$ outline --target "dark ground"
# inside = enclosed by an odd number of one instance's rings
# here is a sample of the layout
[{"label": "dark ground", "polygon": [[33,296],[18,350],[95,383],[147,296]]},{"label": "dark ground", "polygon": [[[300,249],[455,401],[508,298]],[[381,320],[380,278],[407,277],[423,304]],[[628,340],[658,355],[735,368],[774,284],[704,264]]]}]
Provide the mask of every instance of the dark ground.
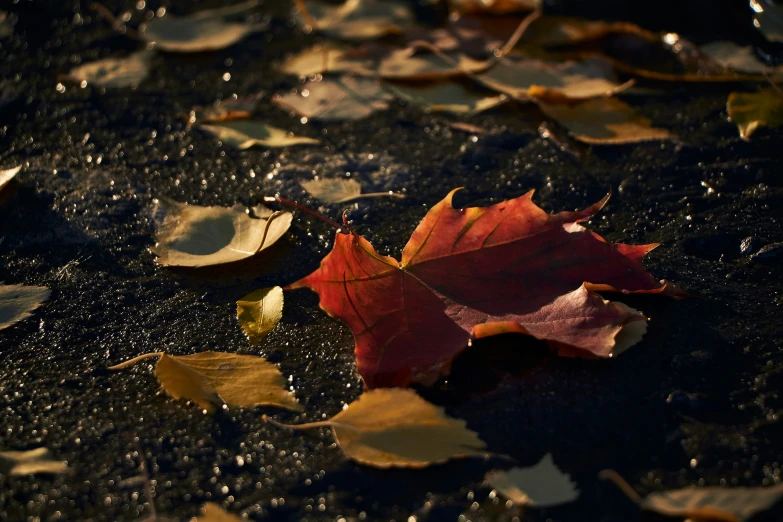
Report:
[{"label": "dark ground", "polygon": [[[581,161],[538,136],[538,115],[502,108],[469,120],[494,132],[477,140],[448,126],[450,119],[397,104],[362,121],[321,125],[325,146],[241,152],[218,147],[214,138],[187,128],[183,116],[193,107],[235,93],[267,92],[259,111],[270,124],[318,137],[320,128],[304,124],[272,105],[269,94],[296,86],[297,81],[274,72],[275,61],[317,39],[290,28],[287,4],[265,7],[273,16],[270,29],[224,51],[194,55],[156,55],[152,77],[134,91],[71,86],[58,93],[57,78],[77,62],[128,53],[138,46],[84,9],[76,18],[72,2],[21,2],[2,6],[18,15],[15,36],[0,45],[0,167],[25,166],[0,198],[0,281],[49,286],[53,297],[30,318],[0,333],[0,446],[19,449],[47,446],[75,470],[70,476],[0,479],[0,520],[134,521],[150,515],[141,486],[120,486],[148,463],[158,512],[185,521],[209,500],[254,520],[492,520],[510,520],[521,513],[489,498],[481,479],[487,470],[509,464],[501,459],[460,461],[419,471],[383,471],[356,465],[344,457],[327,430],[296,433],[263,424],[262,412],[288,423],[328,418],[360,394],[349,331],[317,309],[317,296],[306,291],[287,292],[283,323],[256,349],[250,349],[235,319],[235,300],[256,288],[289,283],[313,270],[331,247],[332,231],[299,215],[287,238],[267,255],[217,270],[174,270],[158,267],[148,249],[153,243],[152,198],[162,196],[200,205],[250,204],[273,192],[308,202],[298,180],[351,172],[369,188],[407,191],[406,200],[364,200],[351,213],[354,224],[382,253],[397,254],[426,210],[455,186],[467,186],[461,204],[489,203],[537,189],[536,201],[548,211],[585,207],[613,188],[615,197],[589,226],[611,241],[664,243],[646,259],[650,273],[680,285],[699,298],[680,302],[648,297],[623,298],[652,318],[644,341],[614,361],[553,359],[540,344],[517,336],[480,343],[457,361],[450,380],[422,393],[476,430],[492,451],[530,466],[548,452],[578,482],[582,497],[570,506],[525,512],[525,521],[627,522],[641,519],[636,507],[596,476],[603,468],[615,468],[643,493],[693,484],[761,485],[779,481],[783,459],[780,386],[783,382],[783,277],[780,245],[767,256],[750,257],[762,247],[782,241],[781,132],[763,130],[746,144],[726,117],[727,86],[672,86],[670,95],[627,99],[654,122],[678,134],[682,141],[586,149]],[[150,350],[184,354],[208,349],[260,354],[279,364],[309,413],[302,415],[258,408],[211,416],[161,393],[148,363],[118,374],[105,367]],[[630,3],[616,1],[549,6],[556,10],[633,19],[654,30],[673,28],[701,41],[722,37],[758,42],[743,2],[654,2],[642,13],[630,13]],[[215,3],[178,2],[170,11],[182,13]],[[758,520],[781,520],[782,508]],[[326,213],[338,217],[341,207],[324,207]]]}]

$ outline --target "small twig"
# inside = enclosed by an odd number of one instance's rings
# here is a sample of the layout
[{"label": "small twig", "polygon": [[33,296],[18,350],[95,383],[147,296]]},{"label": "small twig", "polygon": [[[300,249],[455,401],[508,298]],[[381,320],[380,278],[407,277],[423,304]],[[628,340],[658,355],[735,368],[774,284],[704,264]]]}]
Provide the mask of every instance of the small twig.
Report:
[{"label": "small twig", "polygon": [[616,471],[609,469],[599,472],[598,477],[603,480],[608,480],[612,482],[633,502],[638,505],[643,501],[642,497],[633,489],[631,485],[620,476]]},{"label": "small twig", "polygon": [[534,11],[523,19],[512,35],[496,56],[498,60],[510,52],[532,23],[542,16],[540,11]]},{"label": "small twig", "polygon": [[344,227],[335,221],[320,213],[306,206],[292,200],[275,196],[273,197],[267,196],[262,199],[266,203],[275,203],[301,211],[323,222],[328,224],[339,232],[345,233]]}]

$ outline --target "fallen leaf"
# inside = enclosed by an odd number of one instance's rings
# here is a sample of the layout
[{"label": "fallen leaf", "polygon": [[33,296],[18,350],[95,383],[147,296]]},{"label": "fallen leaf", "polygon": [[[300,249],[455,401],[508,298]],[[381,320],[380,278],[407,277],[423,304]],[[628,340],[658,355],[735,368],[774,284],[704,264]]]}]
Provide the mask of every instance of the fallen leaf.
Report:
[{"label": "fallen leaf", "polygon": [[214,124],[201,124],[200,128],[215,136],[225,145],[242,150],[258,145],[272,148],[299,145],[308,145],[319,144],[318,140],[306,137],[290,136],[288,131],[273,127],[261,122],[244,120],[235,120]]},{"label": "fallen leaf", "polygon": [[426,85],[388,84],[388,88],[399,97],[427,111],[442,112],[467,115],[474,114],[494,108],[508,101],[508,97],[504,95],[486,95],[467,88],[460,83],[446,81]]},{"label": "fallen leaf", "polygon": [[392,95],[386,91],[378,80],[369,78],[354,78],[348,76],[336,79],[325,79],[318,81],[311,81],[301,87],[298,93],[290,93],[277,96],[273,101],[279,105],[307,118],[327,121],[342,120],[357,120],[368,116],[378,110],[386,110]]},{"label": "fallen leaf", "polygon": [[753,25],[770,41],[775,42],[783,42],[783,6],[775,3],[769,0],[750,0],[749,4],[754,13]]},{"label": "fallen leaf", "polygon": [[202,508],[203,515],[195,518],[192,522],[245,522],[241,518],[222,509],[222,507],[216,503],[208,502]]},{"label": "fallen leaf", "polygon": [[455,54],[451,55],[431,52],[421,52],[415,46],[403,49],[396,50],[379,63],[378,73],[382,78],[396,80],[413,80],[417,81],[441,79],[461,75],[476,73],[488,68],[492,62],[487,60],[475,60],[464,54]]},{"label": "fallen leaf", "polygon": [[281,287],[277,286],[270,288],[263,288],[250,293],[237,302],[237,317],[242,328],[253,346],[257,345],[270,331],[274,329],[282,318],[283,304],[283,292]]},{"label": "fallen leaf", "polygon": [[231,46],[251,34],[265,29],[268,25],[261,23],[231,22],[230,17],[241,15],[260,4],[260,0],[251,0],[233,6],[199,11],[187,16],[178,17],[170,14],[150,20],[139,27],[139,35],[143,40],[155,44],[156,48],[164,51],[185,53],[217,50]]},{"label": "fallen leaf", "polygon": [[615,79],[612,67],[604,60],[595,58],[576,63],[551,63],[538,60],[516,60],[504,59],[499,61],[489,70],[473,77],[474,79],[491,89],[519,99],[539,98],[545,101],[573,101],[608,96],[624,88],[624,84],[619,83]]},{"label": "fallen leaf", "polygon": [[541,0],[449,0],[449,5],[453,11],[465,14],[479,13],[498,14],[503,14],[532,11],[541,8]]},{"label": "fallen leaf", "polygon": [[779,65],[772,67],[767,65],[759,60],[751,46],[741,46],[729,41],[717,41],[701,46],[701,51],[718,63],[728,68],[738,72],[753,74],[772,73],[773,76],[783,74],[783,65]]},{"label": "fallen leaf", "polygon": [[357,52],[338,48],[327,44],[313,47],[289,58],[281,65],[280,70],[285,73],[303,77],[308,77],[327,72],[338,73],[347,73],[359,75],[372,75],[371,61]]},{"label": "fallen leaf", "polygon": [[548,116],[567,128],[576,139],[591,144],[621,144],[655,140],[664,140],[676,138],[669,131],[651,126],[651,121],[638,113],[629,105],[615,98],[598,98],[589,100],[576,104],[556,104],[538,103],[541,110]]},{"label": "fallen leaf", "polygon": [[221,123],[234,120],[250,119],[263,94],[264,93],[254,95],[224,100],[219,100],[210,105],[194,107],[190,114],[190,123]]},{"label": "fallen leaf", "polygon": [[0,38],[5,38],[12,35],[14,31],[14,27],[12,18],[8,13],[4,11],[0,11]]},{"label": "fallen leaf", "polygon": [[84,81],[88,83],[111,88],[136,87],[148,76],[152,57],[154,53],[150,51],[141,51],[122,58],[109,58],[87,63],[73,69],[66,75],[66,79],[77,82]]},{"label": "fallen leaf", "polygon": [[572,17],[550,16],[541,16],[529,25],[519,42],[551,47],[581,44],[585,42],[601,39],[609,35],[621,34],[634,35],[644,40],[652,42],[660,40],[660,36],[653,32],[643,29],[633,23],[620,21],[611,22]]},{"label": "fallen leaf", "polygon": [[504,328],[515,322],[519,330],[547,341],[559,349],[568,348],[590,356],[609,357],[615,348],[626,348],[623,332],[629,327],[638,334],[639,327],[630,324],[646,320],[640,313],[604,300],[592,292],[618,290],[626,292],[660,293],[678,298],[685,294],[665,282],[658,282],[643,269],[640,259],[656,245],[634,246],[608,243],[579,224],[600,210],[606,199],[582,211],[547,214],[532,202],[532,193],[485,208],[454,209],[452,203],[453,192],[431,209],[413,233],[403,251],[402,262],[378,254],[366,239],[353,232],[337,234],[333,250],[322,260],[320,268],[285,289],[308,287],[320,294],[320,305],[328,314],[343,321],[354,333],[358,370],[368,387],[406,386],[412,382],[430,383],[448,371],[451,360],[466,347],[471,335],[494,328],[493,322]]},{"label": "fallen leaf", "polygon": [[528,505],[540,508],[550,507],[571,502],[578,498],[579,492],[569,475],[562,472],[555,466],[551,454],[546,454],[537,465],[527,468],[515,468],[507,472],[498,471],[487,474],[486,479],[490,486],[495,489],[506,498],[519,505]]},{"label": "fallen leaf", "polygon": [[291,410],[302,410],[301,406],[291,392],[286,390],[287,381],[274,364],[268,362],[262,357],[221,352],[207,351],[185,356],[173,356],[161,352],[145,354],[109,368],[111,370],[123,369],[139,361],[153,357],[160,357],[154,372],[164,390],[175,399],[184,398],[194,402],[208,412],[214,412],[216,406],[235,406],[239,407],[274,406]]},{"label": "fallen leaf", "polygon": [[727,104],[728,118],[737,125],[742,139],[748,140],[759,127],[765,126],[773,128],[783,126],[783,94],[772,88],[767,88],[754,93],[736,92],[730,93]]},{"label": "fallen leaf", "polygon": [[0,475],[15,476],[23,476],[33,474],[59,474],[67,472],[68,468],[66,462],[56,461],[49,459],[49,451],[45,448],[38,448],[28,451],[0,451]]},{"label": "fallen leaf", "polygon": [[0,170],[0,190],[2,190],[5,186],[7,184],[11,181],[21,169],[21,165],[10,169]]},{"label": "fallen leaf", "polygon": [[315,29],[337,38],[348,40],[360,40],[373,39],[392,34],[397,34],[407,27],[413,24],[414,18],[409,3],[393,0],[347,0],[343,5],[336,5],[318,1],[306,2],[307,13],[315,22]]},{"label": "fallen leaf", "polygon": [[158,229],[155,246],[150,249],[157,257],[157,263],[167,266],[199,267],[233,262],[250,257],[274,244],[289,229],[292,219],[292,214],[288,212],[274,212],[262,206],[253,208],[256,218],[251,217],[240,204],[231,208],[219,207],[204,207],[161,200],[154,214]]},{"label": "fallen leaf", "polygon": [[482,135],[488,133],[484,128],[471,124],[463,122],[452,122],[448,125],[453,129],[461,131],[468,133]]},{"label": "fallen leaf", "polygon": [[360,463],[379,468],[403,467],[408,468],[421,468],[456,458],[486,455],[485,446],[476,433],[468,429],[465,421],[448,417],[443,409],[424,400],[412,391],[404,389],[384,389],[367,391],[330,420],[298,425],[274,424],[297,430],[321,427],[331,427],[338,444],[349,457]]},{"label": "fallen leaf", "polygon": [[378,197],[386,197],[405,198],[403,194],[389,192],[361,193],[361,185],[358,181],[351,179],[319,179],[315,180],[301,182],[302,187],[312,196],[325,202],[330,204],[339,203],[343,203],[363,198]]},{"label": "fallen leaf", "polygon": [[47,287],[18,285],[7,285],[0,283],[0,330],[7,328],[13,324],[30,316],[31,312],[37,308],[50,297],[50,291]]}]

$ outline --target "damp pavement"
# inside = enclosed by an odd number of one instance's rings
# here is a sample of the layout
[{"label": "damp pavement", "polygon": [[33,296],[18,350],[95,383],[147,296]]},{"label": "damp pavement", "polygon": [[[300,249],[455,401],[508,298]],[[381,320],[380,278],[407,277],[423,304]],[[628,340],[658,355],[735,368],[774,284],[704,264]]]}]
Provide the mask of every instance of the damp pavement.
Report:
[{"label": "damp pavement", "polygon": [[[679,136],[679,141],[569,150],[540,135],[540,114],[497,109],[468,120],[490,132],[478,137],[450,127],[450,117],[425,113],[400,103],[357,122],[304,125],[270,102],[270,94],[297,87],[297,80],[276,73],[273,62],[315,41],[292,26],[288,3],[264,3],[271,27],[224,51],[187,55],[155,55],[152,75],[135,90],[110,90],[59,83],[58,76],[78,63],[131,52],[139,47],[77,2],[17,2],[2,5],[16,18],[15,32],[0,48],[0,169],[22,164],[22,171],[0,196],[0,281],[48,286],[53,297],[30,318],[0,332],[0,446],[21,450],[44,446],[74,470],[64,477],[0,477],[0,520],[133,521],[151,516],[150,500],[135,476],[147,472],[157,515],[188,521],[209,500],[250,520],[541,521],[625,522],[646,519],[615,487],[596,478],[600,470],[614,468],[642,493],[693,485],[768,485],[781,480],[782,450],[783,321],[781,132],[762,130],[746,143],[725,116],[726,86],[670,86],[667,95],[628,98],[638,111]],[[645,340],[615,360],[593,361],[553,358],[541,343],[513,336],[478,342],[455,362],[452,376],[421,393],[478,432],[496,457],[459,461],[422,470],[376,470],[348,461],[327,429],[293,432],[263,423],[264,412],[284,422],[314,421],[332,416],[361,393],[350,332],[317,308],[317,296],[305,290],[286,293],[283,321],[257,348],[250,348],[235,319],[237,299],[257,288],[289,283],[312,271],[330,248],[334,230],[299,213],[287,238],[263,255],[226,267],[193,270],[161,268],[154,263],[152,208],[156,196],[199,205],[255,204],[265,195],[282,194],[338,218],[343,206],[319,206],[299,187],[299,180],[350,174],[369,190],[400,190],[407,199],[370,199],[349,206],[352,223],[382,254],[397,255],[425,211],[454,187],[465,186],[456,204],[489,204],[536,189],[535,201],[548,211],[583,208],[613,190],[610,204],[587,225],[611,241],[661,244],[644,262],[652,275],[672,281],[696,297],[680,302],[641,296],[619,297],[651,318]],[[303,415],[266,408],[237,409],[212,415],[162,394],[148,363],[114,374],[105,367],[149,351],[186,354],[209,349],[262,355],[278,364],[308,413]],[[745,9],[727,2],[661,2],[635,13],[622,1],[546,4],[552,11],[631,19],[653,30],[671,29],[702,42],[720,37],[758,44]],[[267,123],[323,140],[322,147],[237,151],[218,146],[213,138],[186,125],[190,108],[232,95],[265,92],[259,109]],[[578,484],[582,496],[572,504],[544,510],[509,508],[481,479],[491,469],[534,464],[546,453]],[[165,6],[180,14],[216,4],[172,1]],[[757,520],[781,520],[779,507]],[[106,4],[114,13],[131,5]],[[425,20],[438,17],[419,5]],[[780,49],[766,46],[772,60]]]}]

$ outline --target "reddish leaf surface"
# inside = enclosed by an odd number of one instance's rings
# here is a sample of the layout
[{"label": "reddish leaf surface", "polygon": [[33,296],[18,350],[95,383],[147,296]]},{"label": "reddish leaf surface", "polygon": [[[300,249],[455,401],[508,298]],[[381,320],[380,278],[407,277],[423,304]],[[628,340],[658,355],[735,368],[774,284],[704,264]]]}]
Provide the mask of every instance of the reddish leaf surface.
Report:
[{"label": "reddish leaf surface", "polygon": [[467,346],[469,339],[509,332],[521,332],[547,341],[565,354],[609,357],[639,340],[647,324],[642,314],[621,304],[609,302],[595,294],[595,290],[655,293],[682,298],[685,294],[671,285],[654,279],[641,265],[641,258],[657,245],[610,244],[578,224],[599,211],[607,197],[583,211],[548,214],[532,202],[532,193],[488,207],[455,209],[452,204],[454,191],[431,209],[413,233],[403,251],[402,262],[378,254],[366,239],[354,233],[337,233],[334,249],[324,258],[319,269],[287,288],[309,287],[320,295],[320,308],[349,326],[355,338],[358,369],[368,387],[405,386],[413,382],[430,383],[448,372],[452,359]]}]

